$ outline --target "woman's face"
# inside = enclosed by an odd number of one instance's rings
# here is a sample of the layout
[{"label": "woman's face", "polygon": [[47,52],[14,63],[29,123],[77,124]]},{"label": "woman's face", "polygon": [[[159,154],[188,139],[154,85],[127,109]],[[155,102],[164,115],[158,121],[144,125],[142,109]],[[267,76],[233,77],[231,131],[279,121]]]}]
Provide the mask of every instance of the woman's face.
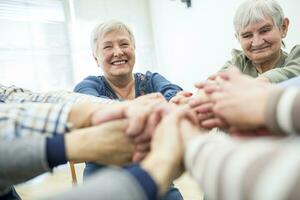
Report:
[{"label": "woman's face", "polygon": [[135,48],[133,43],[130,39],[129,33],[126,31],[113,31],[106,34],[98,40],[97,47],[97,55],[96,60],[101,66],[104,72],[104,75],[109,78],[110,77],[121,76],[131,74],[135,63]]},{"label": "woman's face", "polygon": [[278,28],[273,22],[273,20],[269,17],[265,17],[264,19],[258,22],[251,24],[244,28],[239,31],[237,36],[243,50],[247,57],[255,64],[259,64],[259,65],[277,60],[280,55],[281,43],[282,39],[286,36],[288,25],[288,19],[285,19],[284,23],[283,23],[282,27]]}]

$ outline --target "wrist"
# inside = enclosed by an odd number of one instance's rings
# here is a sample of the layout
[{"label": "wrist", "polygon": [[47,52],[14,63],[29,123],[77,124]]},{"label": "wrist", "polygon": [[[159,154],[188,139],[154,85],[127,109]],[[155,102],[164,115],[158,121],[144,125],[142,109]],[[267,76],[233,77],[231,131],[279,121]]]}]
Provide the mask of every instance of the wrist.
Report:
[{"label": "wrist", "polygon": [[102,105],[100,104],[88,102],[84,102],[86,103],[82,103],[74,104],[72,107],[68,117],[68,122],[72,123],[73,124],[75,128],[79,128],[88,127],[92,125],[91,120],[93,113],[98,110],[101,109]]},{"label": "wrist", "polygon": [[150,153],[146,158],[146,159],[141,162],[141,166],[147,173],[151,175],[152,178],[155,182],[157,184],[159,197],[160,196],[162,196],[167,190],[171,183],[178,173],[179,169],[176,169],[175,166],[181,166],[181,160],[180,162],[175,160],[171,158],[173,157],[169,155],[168,158],[160,156],[157,154]]}]

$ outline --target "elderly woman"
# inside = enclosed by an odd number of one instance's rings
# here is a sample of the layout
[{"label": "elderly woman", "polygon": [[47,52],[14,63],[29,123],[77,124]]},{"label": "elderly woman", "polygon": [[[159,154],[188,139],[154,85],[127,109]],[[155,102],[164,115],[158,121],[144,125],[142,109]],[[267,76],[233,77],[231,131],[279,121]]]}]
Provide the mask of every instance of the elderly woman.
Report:
[{"label": "elderly woman", "polygon": [[232,50],[232,59],[226,63],[223,69],[233,65],[237,67],[245,74],[247,74],[253,77],[258,77],[258,79],[274,83],[281,82],[296,76],[300,75],[300,46],[296,45],[289,54],[281,50],[284,46],[283,38],[287,35],[289,23],[289,19],[285,17],[281,6],[274,0],[247,0],[241,4],[236,13],[234,19],[235,35],[241,45],[242,51],[236,50]]},{"label": "elderly woman", "polygon": [[[133,68],[135,64],[135,41],[134,36],[130,28],[122,22],[116,21],[109,21],[96,26],[91,35],[91,45],[94,57],[98,65],[103,70],[104,76],[90,76],[86,78],[75,87],[74,91],[99,97],[121,100],[128,100],[133,99],[142,95],[157,92],[161,93],[165,98],[166,100],[170,100],[177,92],[182,90],[180,87],[171,83],[158,73],[152,73],[148,71],[144,74],[140,73],[133,73]],[[170,199],[178,200],[183,199],[177,188],[171,186],[169,191],[163,199]],[[103,166],[92,163],[87,163],[84,173],[85,177],[90,175]]]},{"label": "elderly woman", "polygon": [[[300,46],[296,45],[289,54],[283,51],[284,44],[283,40],[286,36],[288,31],[289,21],[284,15],[282,8],[275,0],[246,0],[238,8],[234,18],[235,35],[241,45],[242,51],[234,49],[232,52],[232,59],[226,63],[221,70],[224,70],[231,66],[239,68],[242,73],[252,76],[258,80],[274,83],[278,83],[300,75]],[[203,127],[210,128],[225,125],[218,119],[213,117],[212,108],[212,102],[204,98],[204,99],[193,103],[192,106],[195,106],[200,120]],[[201,90],[203,83],[195,85]],[[212,79],[217,77],[215,74]]]}]

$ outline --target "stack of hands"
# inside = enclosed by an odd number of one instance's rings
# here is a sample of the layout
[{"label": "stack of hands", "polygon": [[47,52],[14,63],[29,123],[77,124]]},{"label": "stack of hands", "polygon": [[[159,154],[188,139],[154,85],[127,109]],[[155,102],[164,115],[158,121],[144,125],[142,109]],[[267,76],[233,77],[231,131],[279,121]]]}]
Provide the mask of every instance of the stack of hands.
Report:
[{"label": "stack of hands", "polygon": [[189,141],[199,134],[208,133],[207,129],[218,127],[226,130],[232,135],[262,135],[271,134],[265,128],[265,114],[269,93],[278,88],[268,83],[254,79],[241,74],[235,67],[211,77],[207,81],[195,84],[199,91],[196,95],[188,92],[180,92],[168,103],[162,95],[156,93],[140,97],[134,100],[107,105],[85,103],[74,106],[69,117],[69,122],[73,123],[77,129],[66,136],[66,147],[68,159],[76,161],[90,161],[110,164],[123,165],[143,160],[140,165],[149,172],[159,186],[161,191],[165,191],[171,181],[183,172],[183,160],[184,150]]},{"label": "stack of hands", "polygon": [[183,104],[187,103],[196,113],[201,127],[208,129],[216,128],[220,128],[232,135],[239,136],[251,136],[268,135],[272,134],[265,128],[265,112],[268,101],[269,94],[275,90],[279,90],[273,85],[265,81],[261,81],[259,78],[255,79],[243,74],[236,68],[232,67],[225,71],[211,76],[207,81],[196,83],[195,85],[198,90],[196,94],[192,95],[187,92],[182,92],[171,100],[174,103],[179,104]]}]

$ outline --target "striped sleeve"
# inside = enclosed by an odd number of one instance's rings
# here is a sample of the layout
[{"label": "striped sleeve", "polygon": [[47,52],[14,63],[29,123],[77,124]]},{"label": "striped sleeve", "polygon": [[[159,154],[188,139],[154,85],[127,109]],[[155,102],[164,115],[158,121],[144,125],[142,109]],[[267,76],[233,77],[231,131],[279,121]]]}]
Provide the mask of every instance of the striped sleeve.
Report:
[{"label": "striped sleeve", "polygon": [[55,104],[25,103],[23,104],[0,104],[0,130],[1,128],[0,138],[8,140],[21,137],[26,137],[38,134],[44,134],[50,136],[58,134],[62,134],[68,132],[70,128],[70,124],[67,123],[67,119],[71,108],[71,104]]},{"label": "striped sleeve", "polygon": [[243,199],[255,200],[276,199],[300,199],[300,194],[299,190],[300,182],[300,159],[299,155],[300,147],[300,141],[299,137],[273,138],[239,139],[234,139],[229,136],[216,134],[211,134],[207,135],[200,135],[188,144],[185,156],[185,164],[187,169],[200,185],[208,199],[232,200]]},{"label": "striped sleeve", "polygon": [[266,117],[265,115],[267,125],[272,132],[277,133],[291,135],[295,135],[300,133],[300,92],[299,88],[295,87],[290,87],[284,90],[282,89],[274,90],[271,94],[269,98],[269,103],[266,110]]}]

